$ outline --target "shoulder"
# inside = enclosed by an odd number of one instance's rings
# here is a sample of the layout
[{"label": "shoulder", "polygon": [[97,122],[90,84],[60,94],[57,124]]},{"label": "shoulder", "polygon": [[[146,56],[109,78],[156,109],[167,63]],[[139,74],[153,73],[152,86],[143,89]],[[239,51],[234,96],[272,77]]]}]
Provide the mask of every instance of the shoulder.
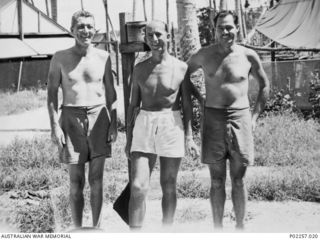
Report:
[{"label": "shoulder", "polygon": [[188,67],[187,63],[183,61],[178,59],[178,58],[172,56],[173,63],[174,63],[172,67],[178,68],[179,70],[186,71]]},{"label": "shoulder", "polygon": [[59,61],[61,61],[67,58],[71,55],[72,55],[72,48],[68,48],[70,49],[61,50],[56,52],[53,56],[52,60]]},{"label": "shoulder", "polygon": [[252,49],[242,46],[239,45],[239,49],[247,56],[248,60],[259,60],[259,57],[257,53]]},{"label": "shoulder", "polygon": [[95,47],[93,47],[93,50],[92,50],[95,56],[99,57],[100,59],[105,60],[109,59],[110,55],[107,51],[100,49],[99,49]]},{"label": "shoulder", "polygon": [[195,53],[193,54],[187,62],[189,63],[193,63],[196,62],[200,64],[201,63],[206,61],[206,59],[217,51],[217,45],[213,44],[213,45],[206,46],[201,48]]}]

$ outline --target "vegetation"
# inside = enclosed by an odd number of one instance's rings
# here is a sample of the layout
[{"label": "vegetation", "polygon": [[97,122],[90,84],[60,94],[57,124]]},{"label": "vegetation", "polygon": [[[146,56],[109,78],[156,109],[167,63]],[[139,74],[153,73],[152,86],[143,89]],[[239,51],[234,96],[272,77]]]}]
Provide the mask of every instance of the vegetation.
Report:
[{"label": "vegetation", "polygon": [[16,93],[14,92],[8,91],[4,92],[0,92],[0,116],[16,114],[46,106],[46,91],[41,89],[39,90],[33,89],[31,90],[24,90]]}]

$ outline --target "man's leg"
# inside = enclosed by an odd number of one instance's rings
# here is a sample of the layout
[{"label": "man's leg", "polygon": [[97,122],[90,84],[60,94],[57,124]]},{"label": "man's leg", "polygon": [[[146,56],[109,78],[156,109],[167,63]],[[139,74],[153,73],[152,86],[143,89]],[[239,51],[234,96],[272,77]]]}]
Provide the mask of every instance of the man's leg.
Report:
[{"label": "man's leg", "polygon": [[145,202],[149,186],[149,182],[151,173],[153,168],[156,161],[156,155],[152,154],[148,154],[139,152],[133,152],[131,160],[131,192],[129,204],[129,224],[131,229],[137,228],[141,228],[144,219],[145,213]]},{"label": "man's leg", "polygon": [[244,226],[244,219],[246,211],[247,193],[246,188],[244,182],[244,178],[246,171],[247,167],[243,165],[243,163],[242,162],[237,160],[238,159],[233,159],[230,163],[230,174],[232,186],[232,200],[234,208],[236,220],[236,228],[242,229]]},{"label": "man's leg", "polygon": [[211,204],[214,223],[214,227],[217,228],[222,228],[223,226],[223,221],[224,207],[226,196],[225,190],[226,172],[226,160],[222,160],[218,162],[213,164],[209,165],[210,174],[211,178],[210,199]]},{"label": "man's leg", "polygon": [[84,204],[83,190],[85,183],[85,165],[83,164],[71,164],[69,165],[70,187],[70,201],[72,218],[75,226],[77,227],[81,227],[82,225],[82,219]]},{"label": "man's leg", "polygon": [[163,216],[162,223],[165,225],[171,225],[173,222],[177,203],[176,188],[177,177],[180,164],[181,160],[181,158],[172,158],[160,157],[160,182],[163,194],[162,203],[162,210]]},{"label": "man's leg", "polygon": [[99,227],[100,225],[101,216],[101,212],[103,201],[103,177],[104,169],[105,157],[98,157],[100,158],[95,158],[90,161],[89,166],[89,177],[88,175],[89,181],[91,194],[90,195],[90,200],[92,212],[93,227]]}]

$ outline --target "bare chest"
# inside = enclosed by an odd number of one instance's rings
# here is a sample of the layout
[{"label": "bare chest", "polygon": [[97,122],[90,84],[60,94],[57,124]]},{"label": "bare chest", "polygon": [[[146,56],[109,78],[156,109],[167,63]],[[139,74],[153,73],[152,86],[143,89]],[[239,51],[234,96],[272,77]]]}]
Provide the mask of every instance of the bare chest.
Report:
[{"label": "bare chest", "polygon": [[206,81],[209,81],[209,84],[227,84],[238,83],[243,82],[247,80],[251,68],[251,64],[245,56],[233,56],[231,55],[220,60],[218,59],[209,61],[205,68]]},{"label": "bare chest", "polygon": [[156,67],[153,69],[148,73],[147,71],[142,74],[140,81],[140,85],[143,90],[148,92],[152,92],[154,93],[158,92],[161,94],[165,94],[165,95],[177,92],[180,86],[180,85],[184,78],[184,73],[178,69],[173,66],[162,66],[160,67]]},{"label": "bare chest", "polygon": [[62,73],[64,81],[65,81],[70,84],[85,83],[99,82],[103,80],[105,66],[105,62],[100,59],[90,58],[82,58],[77,61],[73,61],[67,62],[62,67]]}]

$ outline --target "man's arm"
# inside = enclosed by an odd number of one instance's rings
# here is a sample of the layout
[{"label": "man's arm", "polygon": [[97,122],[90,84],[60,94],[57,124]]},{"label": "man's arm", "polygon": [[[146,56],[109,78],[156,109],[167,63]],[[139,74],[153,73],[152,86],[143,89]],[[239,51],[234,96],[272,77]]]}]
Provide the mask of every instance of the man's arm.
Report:
[{"label": "man's arm", "polygon": [[59,124],[58,113],[58,90],[61,83],[61,75],[60,64],[57,58],[57,57],[56,53],[51,60],[49,69],[47,85],[47,106],[49,114],[50,123],[51,129],[51,133],[52,141],[56,144],[58,145],[59,149],[62,149],[63,145],[65,142],[64,136]]},{"label": "man's arm", "polygon": [[138,113],[141,101],[140,89],[139,88],[137,81],[136,75],[136,71],[137,69],[135,68],[131,76],[132,86],[131,90],[130,101],[127,112],[126,126],[126,130],[127,142],[125,151],[129,159],[132,140],[133,130],[134,125],[136,116]]},{"label": "man's arm", "polygon": [[270,86],[270,84],[266,74],[263,68],[260,60],[259,57],[255,51],[251,50],[248,51],[250,51],[249,56],[249,61],[250,61],[252,65],[251,72],[254,78],[257,79],[259,86],[259,91],[252,115],[253,130],[255,127],[257,119],[264,109],[267,100],[269,96]]},{"label": "man's arm", "polygon": [[192,131],[192,125],[191,127],[193,108],[191,98],[191,93],[190,84],[192,84],[188,75],[188,73],[186,73],[185,78],[181,85],[182,109],[183,107],[183,117],[185,132],[186,143],[187,151],[194,157],[199,155],[199,151],[196,145],[193,140]]},{"label": "man's arm", "polygon": [[111,58],[109,54],[105,67],[104,79],[105,87],[105,91],[106,103],[108,110],[109,111],[111,120],[110,125],[108,132],[108,141],[113,142],[115,142],[117,137],[117,96],[116,91],[114,85],[114,81],[112,73],[111,62]]}]

